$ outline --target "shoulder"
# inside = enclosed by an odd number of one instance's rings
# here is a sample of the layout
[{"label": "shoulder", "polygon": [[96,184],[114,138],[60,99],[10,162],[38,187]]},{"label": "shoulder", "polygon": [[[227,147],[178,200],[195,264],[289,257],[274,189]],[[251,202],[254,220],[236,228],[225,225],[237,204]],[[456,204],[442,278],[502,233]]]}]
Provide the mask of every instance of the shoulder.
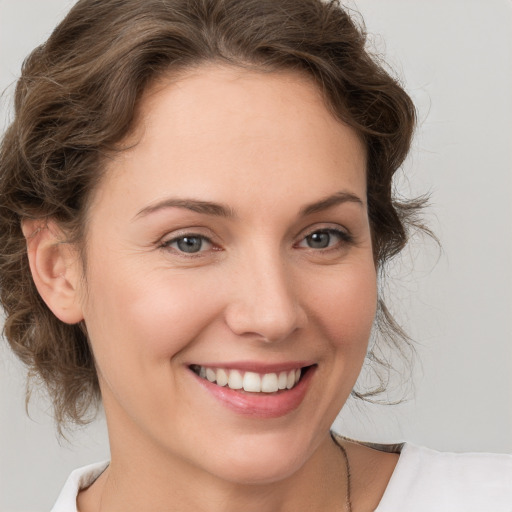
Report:
[{"label": "shoulder", "polygon": [[109,464],[106,460],[105,462],[96,463],[74,470],[68,478],[51,512],[76,512],[76,502],[79,491],[88,487],[103,473]]},{"label": "shoulder", "polygon": [[419,512],[435,510],[439,512],[466,512],[488,510],[499,512],[512,510],[512,455],[480,453],[444,453],[404,442],[398,462],[376,512],[389,512],[399,510],[412,510]]}]

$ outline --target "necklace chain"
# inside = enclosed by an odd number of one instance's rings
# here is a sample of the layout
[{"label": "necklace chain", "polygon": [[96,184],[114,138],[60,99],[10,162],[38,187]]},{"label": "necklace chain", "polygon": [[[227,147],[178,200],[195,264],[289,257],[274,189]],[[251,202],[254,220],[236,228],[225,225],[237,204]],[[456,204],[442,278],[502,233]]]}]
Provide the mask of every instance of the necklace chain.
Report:
[{"label": "necklace chain", "polygon": [[343,456],[345,464],[347,477],[346,480],[346,500],[344,509],[348,512],[352,512],[351,491],[351,476],[350,465],[348,455],[345,448],[340,444],[335,435],[331,432],[330,434],[333,441],[340,450]]}]

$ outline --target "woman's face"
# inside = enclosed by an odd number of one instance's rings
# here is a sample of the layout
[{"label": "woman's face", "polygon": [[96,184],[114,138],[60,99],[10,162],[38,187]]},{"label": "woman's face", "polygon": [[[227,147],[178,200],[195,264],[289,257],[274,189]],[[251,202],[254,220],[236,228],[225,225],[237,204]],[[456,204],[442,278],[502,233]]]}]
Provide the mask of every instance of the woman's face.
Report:
[{"label": "woman's face", "polygon": [[315,85],[294,73],[260,73],[206,65],[174,83],[162,81],[145,93],[132,146],[111,161],[91,203],[87,239],[86,288],[81,295],[82,310],[94,351],[109,428],[113,460],[125,456],[158,459],[235,482],[275,481],[298,470],[314,454],[353,387],[365,355],[376,306],[376,280],[366,202],[365,151],[354,131],[332,118]]}]

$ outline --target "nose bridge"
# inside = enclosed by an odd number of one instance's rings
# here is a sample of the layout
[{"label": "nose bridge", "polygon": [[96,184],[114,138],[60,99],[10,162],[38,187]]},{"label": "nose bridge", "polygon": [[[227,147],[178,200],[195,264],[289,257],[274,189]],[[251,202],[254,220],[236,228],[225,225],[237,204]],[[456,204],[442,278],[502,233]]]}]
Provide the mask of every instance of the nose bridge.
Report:
[{"label": "nose bridge", "polygon": [[285,338],[297,328],[303,326],[305,316],[294,288],[290,268],[283,259],[278,248],[261,250],[261,246],[259,251],[254,251],[250,257],[242,258],[237,268],[234,283],[236,290],[227,312],[227,322],[231,329],[238,335],[244,335],[251,334],[269,342],[278,341]]}]

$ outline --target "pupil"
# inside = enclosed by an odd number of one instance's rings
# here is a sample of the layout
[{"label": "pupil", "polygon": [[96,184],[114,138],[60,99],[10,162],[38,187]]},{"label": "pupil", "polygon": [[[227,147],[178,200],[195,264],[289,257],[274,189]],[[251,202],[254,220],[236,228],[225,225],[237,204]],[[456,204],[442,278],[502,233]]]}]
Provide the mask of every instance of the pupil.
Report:
[{"label": "pupil", "polygon": [[188,253],[193,253],[197,252],[201,249],[202,245],[202,239],[199,237],[184,237],[179,239],[177,243],[178,248],[182,251]]},{"label": "pupil", "polygon": [[308,243],[311,248],[324,248],[329,247],[330,237],[329,233],[323,232],[317,232],[308,236]]}]

